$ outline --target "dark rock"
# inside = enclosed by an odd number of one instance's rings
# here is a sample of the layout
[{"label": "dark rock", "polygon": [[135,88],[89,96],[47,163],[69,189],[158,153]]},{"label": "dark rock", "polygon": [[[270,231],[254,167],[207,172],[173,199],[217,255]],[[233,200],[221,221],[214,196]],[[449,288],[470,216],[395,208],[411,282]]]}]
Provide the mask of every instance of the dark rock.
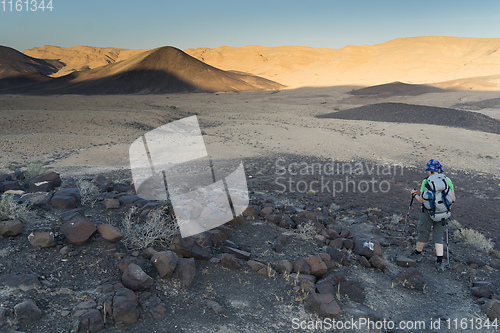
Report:
[{"label": "dark rock", "polygon": [[277,265],[276,270],[281,273],[288,272],[286,273],[290,273],[293,271],[293,267],[292,263],[287,260],[281,260]]},{"label": "dark rock", "polygon": [[328,270],[326,265],[323,261],[318,255],[308,257],[304,258],[304,259],[310,267],[310,274],[315,276],[317,277],[321,277],[326,274]]},{"label": "dark rock", "polygon": [[326,250],[329,255],[331,256],[334,261],[342,265],[348,265],[349,261],[348,262],[347,254],[343,251],[339,250],[339,249],[328,246]]},{"label": "dark rock", "polygon": [[332,294],[320,294],[314,293],[309,295],[305,302],[306,309],[317,314],[322,317],[329,318],[335,318],[342,314],[342,311],[339,306]]},{"label": "dark rock", "polygon": [[32,300],[29,299],[25,301],[14,306],[14,312],[17,320],[22,323],[34,322],[40,320],[42,315],[42,311],[38,307]]},{"label": "dark rock", "polygon": [[63,224],[60,228],[60,232],[64,235],[69,242],[75,245],[82,245],[86,243],[90,239],[97,229],[95,225],[86,218],[80,215],[76,215],[67,222]]},{"label": "dark rock", "polygon": [[222,314],[227,312],[227,309],[223,308],[218,302],[211,300],[210,300],[207,299],[202,302],[204,303],[206,307],[212,310],[217,314]]},{"label": "dark rock", "polygon": [[317,279],[315,276],[309,274],[305,274],[299,273],[301,274],[296,273],[292,273],[290,276],[292,280],[297,280],[302,282],[303,281],[309,281],[313,283],[314,284],[316,283]]},{"label": "dark rock", "polygon": [[343,282],[347,281],[344,275],[343,274],[332,271],[330,272],[329,272],[325,275],[319,280],[318,279],[318,284],[321,283],[330,283],[334,285],[337,285]]},{"label": "dark rock", "polygon": [[132,290],[125,288],[120,282],[99,287],[98,291],[105,293],[98,301],[98,304],[102,306],[108,323],[108,319],[118,327],[122,327],[133,324],[139,319],[138,300],[136,295]]},{"label": "dark rock", "polygon": [[349,314],[355,318],[365,318],[375,323],[381,321],[383,321],[384,317],[379,313],[367,306],[360,304],[356,304],[355,306],[351,306],[344,308],[345,312]]},{"label": "dark rock", "polygon": [[269,215],[273,213],[274,210],[273,207],[268,207],[270,206],[266,207],[265,207],[260,211],[259,216],[263,218],[265,218]]},{"label": "dark rock", "polygon": [[226,268],[234,269],[238,269],[242,267],[241,263],[238,260],[235,256],[227,253],[226,253],[222,255],[221,260],[221,265]]},{"label": "dark rock", "polygon": [[104,322],[100,311],[96,309],[91,309],[87,310],[81,310],[75,313],[74,317],[78,318],[78,330],[85,332],[100,332],[104,331]]},{"label": "dark rock", "polygon": [[199,260],[203,260],[208,261],[212,256],[210,248],[204,247],[199,244],[193,237],[189,237],[183,238],[179,235],[173,239],[170,246],[170,250],[177,253],[182,255],[184,257],[193,258]]},{"label": "dark rock", "polygon": [[266,218],[266,222],[271,224],[278,225],[280,225],[279,224],[281,220],[281,216],[273,214],[269,214],[271,215],[266,215],[265,220]]},{"label": "dark rock", "polygon": [[285,228],[293,229],[297,227],[296,223],[288,216],[284,216],[281,220],[279,224],[280,227]]},{"label": "dark rock", "polygon": [[160,278],[166,278],[170,277],[173,273],[177,265],[178,257],[176,253],[169,251],[165,251],[163,252],[157,252],[151,257],[151,261],[155,266],[158,271]]},{"label": "dark rock", "polygon": [[153,279],[144,272],[141,267],[134,263],[130,263],[125,270],[122,276],[122,282],[124,286],[135,291],[143,290],[147,290],[151,287],[153,283]]},{"label": "dark rock", "polygon": [[120,271],[125,272],[126,269],[130,263],[133,263],[144,269],[144,262],[139,259],[135,257],[129,256],[127,256],[120,261],[119,266]]},{"label": "dark rock", "polygon": [[243,216],[236,216],[231,220],[224,224],[227,224],[225,225],[240,226],[246,226],[247,224],[247,223]]},{"label": "dark rock", "polygon": [[8,309],[4,308],[5,307],[0,307],[0,325],[4,325],[6,321],[6,319],[9,313]]},{"label": "dark rock", "polygon": [[271,247],[273,251],[278,252],[278,253],[281,252],[282,243],[277,239],[276,238],[273,242]]},{"label": "dark rock", "polygon": [[94,178],[93,183],[98,187],[101,192],[106,192],[110,190],[111,190],[111,186],[112,182],[108,178],[101,174]]},{"label": "dark rock", "polygon": [[13,181],[5,181],[1,183],[2,191],[12,191],[23,190],[23,189],[20,184],[17,180]]},{"label": "dark rock", "polygon": [[29,181],[30,185],[33,182],[41,182],[45,181],[52,182],[54,187],[59,187],[62,185],[62,181],[59,174],[55,172],[51,171],[53,172],[48,172],[44,174],[36,176],[36,177],[30,179]]},{"label": "dark rock", "polygon": [[385,271],[387,264],[383,258],[381,256],[377,255],[373,255],[370,259],[369,261],[372,266],[377,269],[381,271]]},{"label": "dark rock", "polygon": [[234,255],[236,258],[241,259],[246,261],[250,259],[251,255],[249,252],[234,248],[230,247],[223,247],[222,250],[222,252]]},{"label": "dark rock", "polygon": [[339,249],[341,249],[343,247],[344,241],[342,238],[336,238],[329,242],[329,246]]},{"label": "dark rock", "polygon": [[311,268],[309,264],[303,259],[299,259],[292,262],[293,266],[293,272],[298,273],[307,274],[307,275],[311,274]]},{"label": "dark rock", "polygon": [[143,311],[143,317],[146,318],[158,319],[162,317],[167,313],[167,309],[165,305],[160,298],[150,293],[143,293],[139,298],[139,304]]},{"label": "dark rock", "polygon": [[96,227],[98,231],[105,240],[113,243],[117,242],[123,238],[124,237],[123,235],[118,228],[115,227],[107,224],[100,224]]},{"label": "dark rock", "polygon": [[371,268],[372,266],[370,262],[366,257],[362,256],[358,256],[358,258],[357,259],[361,266],[365,268]]},{"label": "dark rock", "polygon": [[494,320],[500,321],[500,301],[496,299],[490,299],[482,308],[485,313],[490,321],[496,321]]},{"label": "dark rock", "polygon": [[489,298],[493,295],[494,289],[491,284],[492,283],[480,281],[482,282],[476,282],[470,291],[473,296],[479,298]]},{"label": "dark rock", "polygon": [[52,198],[53,194],[54,193],[27,193],[22,196],[22,198],[26,200],[25,202],[30,205],[37,207],[47,207],[50,203],[50,199]]},{"label": "dark rock", "polygon": [[404,270],[397,275],[395,279],[395,282],[408,289],[414,289],[423,292],[425,289],[426,284],[423,278],[423,275],[417,269],[413,268],[408,269]]},{"label": "dark rock", "polygon": [[217,228],[218,229],[213,229],[208,231],[209,234],[212,240],[212,245],[216,247],[220,247],[228,238],[227,234],[223,231]]},{"label": "dark rock", "polygon": [[69,196],[74,198],[77,206],[81,204],[81,195],[80,191],[78,187],[71,187],[69,188],[64,188],[59,190],[54,193],[54,197],[64,197]]},{"label": "dark rock", "polygon": [[28,290],[40,288],[42,286],[36,275],[32,274],[5,274],[0,276],[0,285],[3,286],[19,289],[23,291],[28,291]]},{"label": "dark rock", "polygon": [[119,209],[120,207],[120,202],[118,199],[112,198],[106,198],[105,197],[104,202],[106,209]]},{"label": "dark rock", "polygon": [[6,221],[0,222],[0,235],[5,236],[15,236],[21,234],[23,229],[23,224],[21,221],[17,220],[10,220]]},{"label": "dark rock", "polygon": [[496,269],[500,269],[500,260],[498,259],[492,259],[490,263],[490,265],[491,267]]},{"label": "dark rock", "polygon": [[355,244],[355,242],[351,239],[344,239],[343,242],[343,247],[347,249],[348,250],[354,250]]},{"label": "dark rock", "polygon": [[245,210],[244,212],[243,210],[242,216],[247,217],[255,217],[255,207],[251,205],[249,205]]},{"label": "dark rock", "polygon": [[344,281],[346,282],[342,282],[337,286],[339,286],[338,293],[349,298],[349,300],[360,303],[363,303],[366,297],[366,295],[363,287],[359,282],[353,281]]},{"label": "dark rock", "polygon": [[407,268],[408,267],[416,267],[417,265],[416,261],[407,257],[403,255],[399,255],[396,260],[396,262],[398,266]]},{"label": "dark rock", "polygon": [[53,196],[51,200],[50,199],[50,204],[55,207],[56,207],[63,209],[77,208],[77,203],[74,197],[70,196],[65,196],[59,195],[57,196]]},{"label": "dark rock", "polygon": [[464,262],[468,265],[472,267],[473,268],[478,268],[487,264],[480,259],[475,257],[467,257]]},{"label": "dark rock", "polygon": [[63,224],[69,221],[73,218],[78,215],[82,217],[86,217],[85,216],[83,208],[76,208],[62,214],[61,215],[59,221],[62,225]]},{"label": "dark rock", "polygon": [[188,289],[194,279],[196,273],[196,269],[195,262],[194,258],[179,258],[176,268],[174,272],[174,277],[180,280],[181,284],[181,288]]},{"label": "dark rock", "polygon": [[210,247],[215,244],[209,232],[203,232],[192,236],[201,246],[206,247]]},{"label": "dark rock", "polygon": [[135,206],[135,202],[136,202],[141,199],[138,195],[134,195],[129,194],[125,195],[124,195],[119,198],[119,202],[121,206],[128,208]]},{"label": "dark rock", "polygon": [[379,244],[375,242],[369,241],[362,239],[356,239],[355,241],[354,252],[359,255],[365,256],[368,260],[369,259],[374,255],[382,256],[382,250]]},{"label": "dark rock", "polygon": [[267,265],[266,265],[263,263],[254,260],[250,260],[248,261],[247,262],[248,267],[249,266],[252,271],[258,272],[262,270],[263,269],[267,269]]},{"label": "dark rock", "polygon": [[28,239],[31,245],[36,248],[43,248],[52,247],[56,245],[54,235],[52,232],[32,232],[28,237]]}]

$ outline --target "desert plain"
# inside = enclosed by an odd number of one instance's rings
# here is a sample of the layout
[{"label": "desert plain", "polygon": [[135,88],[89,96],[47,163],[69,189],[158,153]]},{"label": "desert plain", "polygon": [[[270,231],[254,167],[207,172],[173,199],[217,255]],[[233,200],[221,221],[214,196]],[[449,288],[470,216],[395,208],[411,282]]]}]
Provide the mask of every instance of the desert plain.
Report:
[{"label": "desert plain", "polygon": [[[185,54],[224,72],[198,67],[211,76],[202,83],[189,83],[183,75],[198,75],[193,69],[183,70],[184,58],[175,53],[175,72],[168,72],[169,80],[182,78],[181,91],[166,92],[148,84],[140,70],[155,71],[154,85],[162,84],[158,73],[166,67],[173,50],[130,50],[81,47],[68,48],[44,47],[25,50],[25,56],[61,62],[54,73],[18,86],[22,94],[8,89],[0,97],[0,169],[14,171],[36,161],[59,173],[62,179],[94,179],[99,173],[117,182],[130,178],[129,147],[136,138],[162,125],[196,114],[207,149],[213,159],[244,162],[251,203],[258,210],[271,206],[277,216],[289,215],[288,205],[306,211],[323,208],[336,220],[332,226],[340,235],[360,235],[383,244],[385,269],[364,268],[359,254],[345,251],[350,263],[333,269],[365,287],[363,300],[358,302],[338,293],[334,294],[344,312],[337,319],[359,318],[359,310],[352,310],[361,303],[376,312],[373,318],[390,318],[395,321],[440,318],[444,326],[447,318],[487,318],[481,306],[498,297],[498,259],[494,254],[500,243],[498,208],[500,197],[500,40],[438,37],[398,39],[374,46],[350,46],[339,50],[296,47],[265,48],[257,46],[185,50]],[[150,263],[144,270],[155,277],[155,285],[147,292],[159,296],[168,310],[158,319],[144,318],[124,329],[132,332],[151,331],[166,332],[207,330],[221,332],[273,332],[292,331],[292,318],[315,321],[319,313],[309,309],[281,274],[266,277],[246,268],[234,269],[196,260],[197,274],[189,291],[177,291],[168,280],[159,279]],[[26,225],[21,240],[2,238],[4,261],[13,252],[17,261],[27,252],[32,266],[2,263],[2,274],[34,272],[37,276],[60,273],[58,281],[27,293],[36,300],[44,289],[48,296],[38,302],[44,313],[40,322],[33,324],[16,323],[15,314],[9,317],[9,329],[36,332],[38,326],[47,329],[55,322],[60,332],[75,330],[73,305],[93,297],[92,289],[101,283],[120,280],[121,271],[103,268],[119,264],[112,255],[90,272],[79,287],[76,275],[102,253],[123,253],[127,258],[132,250],[120,245],[109,245],[98,236],[85,245],[72,247],[77,253],[68,274],[56,263],[66,258],[58,251],[68,243],[62,238],[57,248],[34,250],[27,241],[27,231],[40,230],[36,223],[45,219],[42,230],[57,230],[58,209],[50,208]],[[452,243],[452,263],[442,275],[434,270],[431,257],[418,267],[426,282],[424,289],[406,289],[393,282],[402,269],[392,259],[401,251],[410,251],[419,212],[415,204],[412,210],[407,242],[403,245],[388,241],[397,237],[405,222],[394,218],[406,214],[411,191],[425,176],[425,163],[431,158],[438,159],[456,186],[457,202],[452,215],[463,227],[477,229],[493,242],[493,252],[479,251],[456,239]],[[230,240],[276,268],[278,262],[325,252],[330,245],[319,229],[317,238],[306,240],[297,236],[293,228],[281,228],[259,214],[245,217],[247,226],[233,226]],[[300,165],[323,165],[329,162],[395,167],[399,173],[379,176],[390,184],[389,193],[341,191],[336,194],[316,188],[313,192],[281,185],[278,179],[284,166],[286,176],[309,185],[323,175],[319,170],[300,173]],[[100,193],[93,204],[81,204],[93,221],[113,223],[118,228],[125,212],[105,209]],[[471,296],[471,290],[481,285],[478,281],[487,283],[492,292],[483,297]],[[4,292],[4,304],[7,309],[26,295]],[[290,239],[280,252],[271,248],[278,236],[285,234]],[[127,90],[126,75],[145,83],[132,93]],[[220,313],[203,301],[216,300],[226,310]],[[58,299],[62,287],[74,291]],[[414,309],[424,303],[428,307],[417,315]],[[217,80],[215,88],[208,92],[209,80]],[[116,330],[115,326],[103,324],[106,330]],[[54,258],[50,269],[43,266]],[[189,311],[196,313],[198,318],[190,318]],[[220,252],[214,249],[214,257],[220,258]],[[99,89],[111,91],[100,95]]]}]

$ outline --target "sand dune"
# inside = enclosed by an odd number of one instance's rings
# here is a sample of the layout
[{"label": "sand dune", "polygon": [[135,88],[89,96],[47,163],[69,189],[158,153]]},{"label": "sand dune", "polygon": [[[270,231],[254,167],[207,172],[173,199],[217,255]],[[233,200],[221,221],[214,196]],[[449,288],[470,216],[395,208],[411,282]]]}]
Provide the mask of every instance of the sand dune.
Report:
[{"label": "sand dune", "polygon": [[365,120],[385,122],[414,123],[455,127],[492,133],[496,134],[500,134],[500,121],[478,113],[456,109],[399,103],[379,103],[331,113],[318,116],[320,118],[346,119],[349,120]]},{"label": "sand dune", "polygon": [[[500,91],[500,39],[431,36],[424,37],[401,38],[374,45],[347,46],[341,49],[319,48],[296,46],[265,47],[257,46],[205,48],[187,49],[186,53],[199,60],[222,70],[247,73],[265,78],[285,85],[289,88],[350,85],[357,86],[368,86],[384,84],[397,81],[415,84],[426,84],[445,89]],[[65,48],[52,46],[27,49],[24,54],[45,59],[58,59],[67,65],[51,76],[62,76],[78,69],[93,68],[118,62],[141,53],[144,50],[133,50],[82,46]]]},{"label": "sand dune", "polygon": [[0,46],[0,79],[15,76],[23,76],[38,73],[44,75],[48,75],[56,72],[64,65],[57,61],[53,61],[38,59],[25,55],[10,47]]},{"label": "sand dune", "polygon": [[147,93],[205,92],[228,91],[247,91],[271,89],[278,89],[284,87],[279,84],[265,79],[250,75],[244,75],[222,71],[206,64],[191,57],[180,50],[172,47],[164,47],[143,52],[123,61],[92,69],[80,71],[33,86],[12,89],[3,92],[15,92],[41,94],[114,94]]},{"label": "sand dune", "polygon": [[75,71],[83,70],[88,68],[92,69],[124,60],[147,50],[133,49],[128,49],[105,47],[105,48],[85,46],[82,45],[73,47],[62,47],[46,45],[41,47],[35,47],[25,50],[24,54],[35,58],[44,59],[53,59],[61,61],[65,65],[59,71],[50,76],[56,77],[63,76]]},{"label": "sand dune", "polygon": [[[209,64],[222,69],[249,72],[281,83],[290,87],[354,85],[366,86],[398,81],[421,84],[443,82],[441,88],[455,87],[459,89],[500,90],[500,83],[495,81],[493,86],[483,82],[486,78],[479,78],[500,73],[500,38],[492,39],[452,37],[426,37],[402,38],[375,45],[347,46],[341,49],[324,49],[294,46],[271,47],[251,46],[235,48],[226,46],[213,49],[202,48],[185,50],[187,53]],[[452,82],[448,86],[444,82],[467,78],[476,78],[475,82],[463,87]]]}]

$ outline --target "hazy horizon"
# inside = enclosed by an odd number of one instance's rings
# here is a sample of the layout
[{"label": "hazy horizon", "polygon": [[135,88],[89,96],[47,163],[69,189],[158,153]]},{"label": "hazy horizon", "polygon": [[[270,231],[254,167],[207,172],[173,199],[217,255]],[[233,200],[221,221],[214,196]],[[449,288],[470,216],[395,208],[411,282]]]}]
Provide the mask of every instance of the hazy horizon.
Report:
[{"label": "hazy horizon", "polygon": [[387,1],[382,4],[365,1],[350,3],[335,1],[315,1],[306,3],[298,1],[284,1],[241,3],[222,1],[180,3],[171,1],[157,2],[147,4],[128,1],[108,1],[104,3],[93,0],[82,2],[62,2],[52,0],[52,11],[16,11],[15,6],[11,12],[8,5],[0,5],[0,30],[7,31],[0,40],[0,44],[22,51],[29,48],[50,45],[65,47],[83,45],[99,47],[112,47],[134,49],[149,49],[169,45],[182,49],[204,47],[261,45],[266,46],[296,45],[325,48],[341,48],[347,45],[379,44],[396,38],[424,36],[438,36],[492,38],[500,38],[500,2],[491,0],[481,2],[481,6],[471,2],[455,1],[404,3],[397,1]]}]

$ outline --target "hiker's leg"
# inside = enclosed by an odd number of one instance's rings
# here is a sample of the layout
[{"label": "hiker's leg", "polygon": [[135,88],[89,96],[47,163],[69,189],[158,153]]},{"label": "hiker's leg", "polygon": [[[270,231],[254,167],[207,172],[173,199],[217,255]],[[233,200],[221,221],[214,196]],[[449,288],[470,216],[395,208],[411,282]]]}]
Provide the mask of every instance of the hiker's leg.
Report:
[{"label": "hiker's leg", "polygon": [[434,240],[437,259],[438,262],[441,262],[443,257],[444,250],[443,241],[445,231],[445,227],[443,226],[442,222],[434,222],[433,229],[433,240]]},{"label": "hiker's leg", "polygon": [[435,246],[436,254],[438,257],[442,257],[444,253],[444,248],[443,244],[435,243]]},{"label": "hiker's leg", "polygon": [[431,229],[433,222],[430,218],[428,211],[424,210],[420,215],[419,221],[417,226],[417,230],[418,234],[417,241],[416,250],[420,252],[422,251],[425,245],[429,240]]}]

